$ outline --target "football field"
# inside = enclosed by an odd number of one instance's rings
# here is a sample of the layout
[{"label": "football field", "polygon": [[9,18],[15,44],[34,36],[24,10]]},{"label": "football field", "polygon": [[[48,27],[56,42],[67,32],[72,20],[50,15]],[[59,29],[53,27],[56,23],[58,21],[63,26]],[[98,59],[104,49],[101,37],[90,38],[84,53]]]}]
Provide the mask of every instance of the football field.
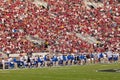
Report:
[{"label": "football field", "polygon": [[116,69],[114,70],[120,69],[120,64],[92,64],[91,65],[87,65],[79,66],[81,65],[70,66],[58,67],[44,68],[30,69],[26,69],[10,70],[0,70],[0,80],[120,80],[120,71],[114,72],[100,72],[97,70]]}]

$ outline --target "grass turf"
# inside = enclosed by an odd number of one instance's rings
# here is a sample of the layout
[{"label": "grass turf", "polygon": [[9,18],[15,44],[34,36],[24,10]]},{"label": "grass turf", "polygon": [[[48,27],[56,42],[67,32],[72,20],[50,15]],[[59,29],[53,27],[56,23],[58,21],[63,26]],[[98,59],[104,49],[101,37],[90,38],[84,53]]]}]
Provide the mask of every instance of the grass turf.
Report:
[{"label": "grass turf", "polygon": [[32,69],[28,69],[12,70],[0,70],[0,80],[120,80],[120,74],[119,72],[115,73],[111,72],[97,72],[97,70],[106,69],[120,69],[120,64],[95,64],[91,65],[77,66],[70,66],[58,67],[46,68]]}]

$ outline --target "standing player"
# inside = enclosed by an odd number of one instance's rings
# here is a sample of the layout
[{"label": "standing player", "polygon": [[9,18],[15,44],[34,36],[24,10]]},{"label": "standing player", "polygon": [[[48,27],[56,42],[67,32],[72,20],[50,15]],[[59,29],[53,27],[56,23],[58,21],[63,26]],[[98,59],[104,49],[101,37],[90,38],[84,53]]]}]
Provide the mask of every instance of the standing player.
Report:
[{"label": "standing player", "polygon": [[112,63],[113,56],[113,52],[109,50],[107,53],[108,61],[108,63]]},{"label": "standing player", "polygon": [[5,61],[3,57],[2,59],[2,68],[4,71],[5,67]]}]

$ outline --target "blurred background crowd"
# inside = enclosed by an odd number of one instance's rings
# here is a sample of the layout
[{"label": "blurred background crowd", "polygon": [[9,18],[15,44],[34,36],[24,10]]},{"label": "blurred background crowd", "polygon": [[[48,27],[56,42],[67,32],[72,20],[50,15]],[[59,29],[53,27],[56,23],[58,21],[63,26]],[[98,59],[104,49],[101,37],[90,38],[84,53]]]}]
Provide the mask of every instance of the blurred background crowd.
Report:
[{"label": "blurred background crowd", "polygon": [[66,54],[71,53],[75,54],[84,53],[105,52],[109,50],[118,53],[120,53],[120,0],[0,0],[0,52],[4,53],[5,54],[18,54],[27,53],[40,52],[59,53]]}]

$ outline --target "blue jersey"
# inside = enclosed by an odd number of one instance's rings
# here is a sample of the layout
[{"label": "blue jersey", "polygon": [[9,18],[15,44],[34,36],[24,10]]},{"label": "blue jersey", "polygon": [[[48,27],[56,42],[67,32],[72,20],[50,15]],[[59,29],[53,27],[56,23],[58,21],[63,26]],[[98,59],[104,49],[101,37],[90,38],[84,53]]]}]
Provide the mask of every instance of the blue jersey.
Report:
[{"label": "blue jersey", "polygon": [[103,58],[103,53],[100,53],[99,58]]},{"label": "blue jersey", "polygon": [[16,64],[17,61],[15,57],[13,60],[13,62],[15,62]]},{"label": "blue jersey", "polygon": [[41,60],[39,56],[38,58],[38,62],[41,62]]},{"label": "blue jersey", "polygon": [[94,58],[94,55],[92,54],[90,54],[90,58]]},{"label": "blue jersey", "polygon": [[117,54],[113,54],[113,57],[114,61],[117,61],[119,56]]},{"label": "blue jersey", "polygon": [[71,60],[74,60],[74,56],[72,54],[71,56]]},{"label": "blue jersey", "polygon": [[68,60],[71,60],[71,57],[73,56],[69,55],[67,57]]},{"label": "blue jersey", "polygon": [[52,61],[56,61],[54,62],[58,61],[57,57],[55,56],[54,56],[52,57]]},{"label": "blue jersey", "polygon": [[79,57],[81,60],[84,59],[84,55],[81,54]]},{"label": "blue jersey", "polygon": [[44,61],[47,61],[47,56],[45,54],[44,59]]},{"label": "blue jersey", "polygon": [[66,61],[67,59],[65,55],[63,55],[63,61]]}]

